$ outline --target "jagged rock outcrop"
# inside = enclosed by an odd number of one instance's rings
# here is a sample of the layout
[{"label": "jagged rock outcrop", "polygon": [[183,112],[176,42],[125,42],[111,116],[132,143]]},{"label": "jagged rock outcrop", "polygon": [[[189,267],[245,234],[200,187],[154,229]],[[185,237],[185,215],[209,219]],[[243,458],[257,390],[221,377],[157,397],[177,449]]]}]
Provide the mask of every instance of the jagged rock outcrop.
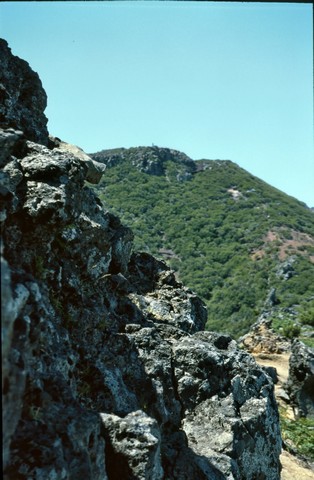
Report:
[{"label": "jagged rock outcrop", "polygon": [[0,62],[1,66],[0,75],[0,127],[4,129],[11,127],[17,130],[22,130],[28,139],[46,145],[48,144],[47,118],[44,113],[47,103],[47,96],[37,73],[32,70],[27,62],[12,54],[6,40],[0,39]]},{"label": "jagged rock outcrop", "polygon": [[87,170],[85,179],[90,183],[95,184],[99,183],[102,176],[105,171],[106,167],[103,163],[98,162],[94,160],[88,155],[80,148],[75,145],[70,144],[63,141],[56,137],[49,136],[49,144],[50,148],[57,148],[65,152],[69,152],[70,154],[74,154],[76,158],[85,163]]},{"label": "jagged rock outcrop", "polygon": [[121,224],[118,218],[105,211],[97,197],[85,184],[88,167],[78,152],[53,144],[48,148],[31,140],[27,133],[5,130],[0,137],[3,146],[2,232],[3,238],[2,278],[4,479],[10,480],[35,478],[39,480],[68,479],[105,480],[124,479],[153,480],[258,479],[277,480],[280,476],[279,456],[281,445],[277,408],[271,380],[248,353],[241,351],[230,337],[203,331],[206,320],[205,306],[190,290],[183,287],[165,264],[146,254],[132,253],[132,232]]},{"label": "jagged rock outcrop", "polygon": [[294,339],[291,350],[291,355],[289,361],[289,376],[285,388],[290,398],[291,405],[294,407],[296,416],[314,418],[314,352],[312,348],[308,347],[302,342]]}]

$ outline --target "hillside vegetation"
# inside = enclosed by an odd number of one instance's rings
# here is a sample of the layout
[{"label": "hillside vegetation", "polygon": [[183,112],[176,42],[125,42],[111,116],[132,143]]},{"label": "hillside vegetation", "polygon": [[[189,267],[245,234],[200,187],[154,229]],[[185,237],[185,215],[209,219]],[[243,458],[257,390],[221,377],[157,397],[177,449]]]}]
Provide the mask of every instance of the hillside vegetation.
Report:
[{"label": "hillside vegetation", "polygon": [[156,147],[140,147],[128,149],[105,150],[92,155],[94,159],[107,165],[106,172],[96,190],[106,208],[119,215],[124,223],[132,228],[135,235],[135,249],[151,253],[167,262],[177,273],[178,278],[203,298],[208,306],[208,328],[228,332],[236,336],[242,335],[264,310],[271,311],[275,321],[289,326],[298,318],[313,326],[314,280],[314,214],[306,205],[272,187],[228,160],[202,160],[195,162],[180,152]]}]

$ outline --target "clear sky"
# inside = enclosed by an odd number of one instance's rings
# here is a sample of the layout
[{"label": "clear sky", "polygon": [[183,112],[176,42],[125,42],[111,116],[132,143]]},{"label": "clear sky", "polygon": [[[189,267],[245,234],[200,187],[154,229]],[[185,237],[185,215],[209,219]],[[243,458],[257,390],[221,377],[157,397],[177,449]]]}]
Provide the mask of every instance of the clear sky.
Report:
[{"label": "clear sky", "polygon": [[194,159],[229,159],[279,189],[314,207],[313,94],[313,39],[312,5],[296,3],[252,3],[139,1],[107,2],[68,2],[0,2],[0,36],[8,41],[13,53],[28,61],[33,69],[39,73],[48,96],[47,116],[50,133],[91,153],[106,148],[156,145],[181,150]]}]

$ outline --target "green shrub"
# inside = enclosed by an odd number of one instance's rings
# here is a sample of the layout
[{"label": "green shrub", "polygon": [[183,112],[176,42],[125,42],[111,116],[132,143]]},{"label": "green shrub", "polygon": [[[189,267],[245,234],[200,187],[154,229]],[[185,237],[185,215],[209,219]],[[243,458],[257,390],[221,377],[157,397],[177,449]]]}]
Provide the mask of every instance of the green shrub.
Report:
[{"label": "green shrub", "polygon": [[287,338],[291,339],[295,338],[299,336],[301,331],[301,327],[300,326],[296,324],[291,322],[290,324],[287,324],[283,327],[282,332],[283,336],[287,337]]},{"label": "green shrub", "polygon": [[308,325],[314,327],[314,301],[311,301],[304,306],[300,313],[299,318],[300,322],[305,325]]},{"label": "green shrub", "polygon": [[302,418],[294,420],[286,418],[284,409],[280,408],[280,422],[282,437],[287,444],[291,443],[298,453],[308,458],[309,460],[314,461],[314,420],[312,419]]},{"label": "green shrub", "polygon": [[300,339],[305,345],[309,347],[314,349],[314,338],[304,337],[301,336]]}]

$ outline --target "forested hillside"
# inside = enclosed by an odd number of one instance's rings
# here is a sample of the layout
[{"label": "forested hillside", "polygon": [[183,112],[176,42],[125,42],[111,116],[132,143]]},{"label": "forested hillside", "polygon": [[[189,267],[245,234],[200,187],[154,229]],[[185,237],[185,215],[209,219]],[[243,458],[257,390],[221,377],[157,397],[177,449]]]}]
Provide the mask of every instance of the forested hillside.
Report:
[{"label": "forested hillside", "polygon": [[107,170],[100,183],[96,188],[106,208],[119,215],[123,222],[132,228],[135,235],[135,249],[149,252],[166,261],[177,273],[178,278],[203,298],[208,306],[208,328],[228,332],[236,336],[242,335],[263,311],[269,311],[273,317],[275,325],[291,329],[294,321],[302,319],[304,323],[313,324],[314,286],[314,214],[306,205],[267,184],[228,160],[202,160],[195,162],[182,153],[169,149],[154,147],[141,147],[129,149],[105,150],[90,156],[107,165]]}]

